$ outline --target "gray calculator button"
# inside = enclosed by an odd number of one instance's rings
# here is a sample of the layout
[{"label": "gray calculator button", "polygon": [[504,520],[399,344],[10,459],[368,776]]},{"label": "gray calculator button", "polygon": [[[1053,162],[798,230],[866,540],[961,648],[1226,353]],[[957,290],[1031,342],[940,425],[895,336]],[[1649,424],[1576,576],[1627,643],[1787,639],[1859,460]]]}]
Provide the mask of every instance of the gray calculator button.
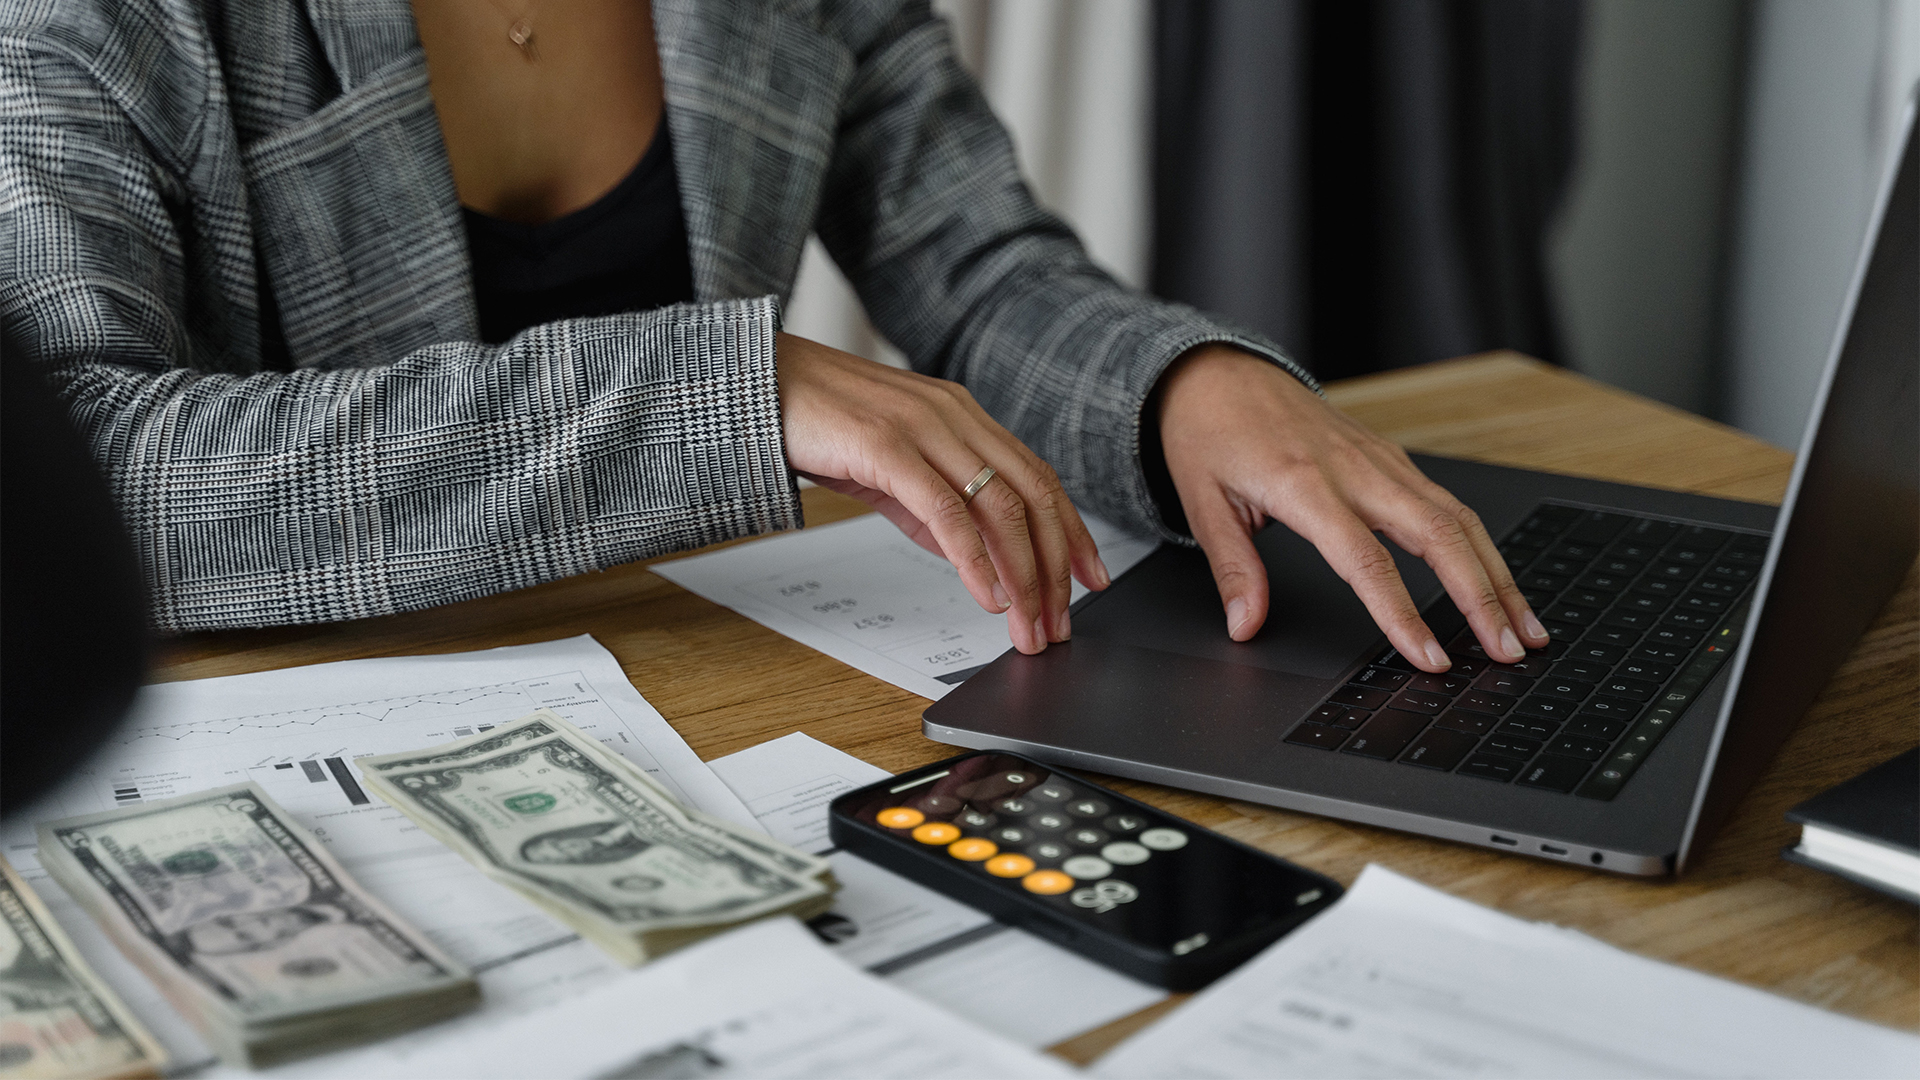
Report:
[{"label": "gray calculator button", "polygon": [[1089,855],[1080,855],[1066,860],[1061,867],[1064,872],[1077,879],[1084,880],[1102,879],[1112,872],[1113,867],[1105,860]]},{"label": "gray calculator button", "polygon": [[1028,830],[1012,826],[1008,826],[997,829],[990,834],[991,838],[1003,846],[1012,846],[1026,843],[1032,838],[1032,834]]},{"label": "gray calculator button", "polygon": [[1032,816],[1027,822],[1036,829],[1043,831],[1056,831],[1072,825],[1071,819],[1064,814],[1056,812],[1047,812]]},{"label": "gray calculator button", "polygon": [[1033,804],[1026,800],[1018,798],[1007,798],[996,804],[996,809],[1003,813],[1018,815],[1027,813],[1034,809]]},{"label": "gray calculator button", "polygon": [[995,816],[975,809],[969,809],[957,815],[953,820],[962,827],[984,829],[990,827],[998,820]]},{"label": "gray calculator button", "polygon": [[1071,894],[1070,899],[1074,905],[1100,913],[1112,910],[1122,904],[1129,903],[1138,898],[1138,890],[1127,882],[1116,880],[1106,880],[1089,887],[1078,889]]},{"label": "gray calculator button", "polygon": [[1150,859],[1151,853],[1147,848],[1133,842],[1117,842],[1106,845],[1101,851],[1101,856],[1110,862],[1119,865],[1137,865]]},{"label": "gray calculator button", "polygon": [[959,799],[946,795],[926,795],[913,804],[929,816],[942,816],[960,810],[964,804]]},{"label": "gray calculator button", "polygon": [[1118,814],[1105,819],[1103,824],[1106,828],[1115,833],[1130,833],[1145,827],[1146,819],[1136,814]]},{"label": "gray calculator button", "polygon": [[1180,849],[1188,843],[1188,836],[1180,830],[1162,827],[1147,830],[1138,837],[1139,843],[1151,849],[1159,851],[1171,851]]},{"label": "gray calculator button", "polygon": [[1073,797],[1074,793],[1072,789],[1062,784],[1056,783],[1049,783],[1035,788],[1026,794],[1031,798],[1046,802],[1059,802]]},{"label": "gray calculator button", "polygon": [[1099,817],[1106,814],[1110,809],[1108,804],[1096,799],[1083,799],[1068,804],[1068,810],[1075,815],[1087,817]]},{"label": "gray calculator button", "polygon": [[1035,858],[1039,860],[1051,861],[1063,859],[1069,855],[1072,849],[1066,845],[1058,842],[1046,841],[1035,845],[1029,849],[1029,853]]},{"label": "gray calculator button", "polygon": [[1108,839],[1108,835],[1100,830],[1092,828],[1079,828],[1067,833],[1067,839],[1076,844],[1087,847],[1092,847],[1102,844]]}]

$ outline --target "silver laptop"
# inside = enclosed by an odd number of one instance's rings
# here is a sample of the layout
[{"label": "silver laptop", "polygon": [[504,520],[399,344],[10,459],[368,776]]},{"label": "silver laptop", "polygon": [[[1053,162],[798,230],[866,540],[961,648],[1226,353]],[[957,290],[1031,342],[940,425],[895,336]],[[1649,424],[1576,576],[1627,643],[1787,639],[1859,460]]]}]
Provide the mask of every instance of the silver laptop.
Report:
[{"label": "silver laptop", "polygon": [[1781,508],[1420,455],[1418,465],[1480,513],[1555,641],[1517,665],[1491,662],[1424,563],[1395,550],[1402,576],[1457,662],[1444,677],[1420,672],[1392,651],[1352,592],[1305,540],[1275,524],[1255,538],[1271,575],[1272,615],[1255,640],[1235,644],[1221,631],[1215,584],[1199,551],[1164,546],[1074,612],[1074,639],[1031,657],[1008,652],[924,713],[926,736],[959,747],[1008,749],[1061,764],[1628,874],[1658,876],[1684,870],[1769,762],[1913,564],[1920,541],[1920,161],[1910,106],[1903,144],[1889,169]]}]

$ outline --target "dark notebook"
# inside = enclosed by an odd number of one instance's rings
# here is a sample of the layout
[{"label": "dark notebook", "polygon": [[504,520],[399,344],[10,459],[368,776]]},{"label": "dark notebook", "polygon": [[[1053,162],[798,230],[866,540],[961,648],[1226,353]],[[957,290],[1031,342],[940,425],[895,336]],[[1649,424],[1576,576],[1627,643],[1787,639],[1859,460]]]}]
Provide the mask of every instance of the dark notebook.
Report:
[{"label": "dark notebook", "polygon": [[1803,825],[1802,843],[1783,852],[1788,859],[1842,876],[1867,886],[1910,901],[1920,902],[1920,890],[1914,883],[1920,879],[1920,748],[1915,748],[1797,806],[1787,813],[1787,820]]}]

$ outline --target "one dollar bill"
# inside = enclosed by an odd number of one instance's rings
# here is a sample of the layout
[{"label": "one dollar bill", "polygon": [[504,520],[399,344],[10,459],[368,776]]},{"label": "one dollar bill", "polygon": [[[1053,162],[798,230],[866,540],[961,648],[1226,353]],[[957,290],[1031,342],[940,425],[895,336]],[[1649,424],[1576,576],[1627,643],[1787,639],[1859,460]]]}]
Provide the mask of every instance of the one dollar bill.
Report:
[{"label": "one dollar bill", "polygon": [[622,961],[633,965],[747,920],[783,913],[806,918],[825,910],[837,886],[826,862],[721,819],[683,807],[638,767],[548,709],[478,735],[416,752],[357,758],[366,786],[494,879],[516,890]]},{"label": "one dollar bill", "polygon": [[383,1037],[466,1011],[479,1002],[479,988],[468,971],[353,881],[318,841],[252,782],[39,825],[41,859],[46,868],[231,1064],[257,1067]]},{"label": "one dollar bill", "polygon": [[112,991],[91,971],[35,893],[4,858],[0,856],[0,1080],[53,1080],[57,1078],[125,1078],[158,1076],[165,1063],[165,1052]]}]

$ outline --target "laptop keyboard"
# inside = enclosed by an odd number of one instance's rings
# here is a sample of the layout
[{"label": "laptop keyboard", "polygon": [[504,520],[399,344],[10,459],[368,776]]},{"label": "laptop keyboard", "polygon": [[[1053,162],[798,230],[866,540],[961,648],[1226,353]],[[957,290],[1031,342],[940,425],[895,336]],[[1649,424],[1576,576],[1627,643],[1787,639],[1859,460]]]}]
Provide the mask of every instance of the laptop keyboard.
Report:
[{"label": "laptop keyboard", "polygon": [[[1521,588],[1552,637],[1549,645],[1512,664],[1491,661],[1468,627],[1447,646],[1454,667],[1443,675],[1425,673],[1391,649],[1362,669],[1286,736],[1285,742],[1490,781],[1603,800],[1612,799],[1726,660],[1739,640],[1768,536],[1544,502],[1498,546]],[[1435,607],[1460,620],[1445,598]]]}]

